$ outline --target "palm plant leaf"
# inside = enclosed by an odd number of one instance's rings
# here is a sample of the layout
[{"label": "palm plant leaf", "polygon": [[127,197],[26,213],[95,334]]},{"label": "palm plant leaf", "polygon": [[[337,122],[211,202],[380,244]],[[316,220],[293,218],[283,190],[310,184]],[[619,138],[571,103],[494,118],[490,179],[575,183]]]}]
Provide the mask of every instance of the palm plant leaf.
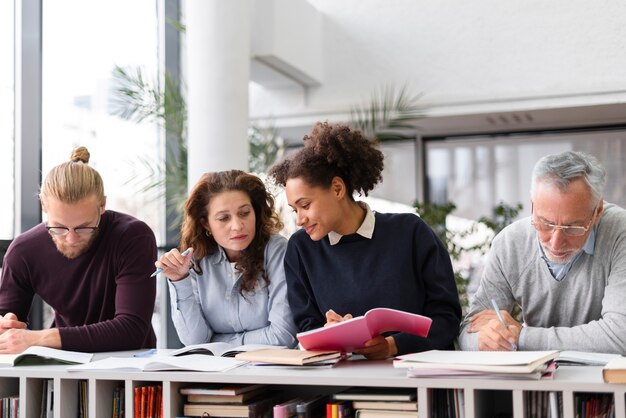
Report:
[{"label": "palm plant leaf", "polygon": [[418,103],[422,95],[409,95],[408,86],[404,85],[398,91],[392,86],[387,86],[372,93],[368,103],[353,106],[350,111],[351,125],[362,131],[368,136],[379,141],[414,139],[415,121],[423,117],[425,113],[423,107]]},{"label": "palm plant leaf", "polygon": [[156,199],[166,198],[168,210],[168,214],[174,214],[174,221],[168,227],[172,230],[177,230],[181,223],[184,203],[187,195],[187,166],[186,121],[187,113],[186,102],[180,84],[166,73],[162,89],[158,84],[147,82],[140,68],[129,70],[116,66],[112,73],[117,85],[111,104],[114,114],[121,118],[139,123],[144,122],[153,122],[164,128],[166,133],[173,141],[167,143],[165,161],[146,158],[140,158],[128,183],[134,183],[141,193],[149,193]]}]

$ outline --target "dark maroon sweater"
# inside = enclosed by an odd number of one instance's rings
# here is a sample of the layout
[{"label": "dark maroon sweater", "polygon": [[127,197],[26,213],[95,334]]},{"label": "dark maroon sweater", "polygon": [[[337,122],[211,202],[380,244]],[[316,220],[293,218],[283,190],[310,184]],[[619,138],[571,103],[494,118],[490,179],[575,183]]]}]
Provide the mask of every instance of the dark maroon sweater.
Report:
[{"label": "dark maroon sweater", "polygon": [[25,322],[35,293],[54,309],[54,322],[52,326],[59,329],[63,349],[91,352],[126,350],[155,347],[156,339],[151,323],[156,293],[156,282],[151,276],[157,254],[154,234],[146,224],[128,215],[106,210],[101,219],[99,233],[87,252],[72,260],[66,258],[57,250],[43,223],[16,237],[5,254],[0,285],[0,314],[12,312]]}]

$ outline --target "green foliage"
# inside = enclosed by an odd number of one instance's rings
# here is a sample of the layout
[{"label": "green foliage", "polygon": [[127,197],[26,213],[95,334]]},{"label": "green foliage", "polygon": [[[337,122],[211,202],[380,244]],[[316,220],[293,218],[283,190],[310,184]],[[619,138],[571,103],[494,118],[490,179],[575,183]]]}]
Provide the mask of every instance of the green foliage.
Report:
[{"label": "green foliage", "polygon": [[[167,202],[168,215],[173,215],[173,222],[167,227],[172,231],[178,231],[181,225],[187,193],[188,174],[187,165],[187,107],[182,85],[166,73],[163,86],[147,80],[140,68],[128,69],[116,66],[113,72],[113,77],[116,82],[116,86],[111,104],[114,115],[137,123],[150,122],[156,123],[164,129],[169,139],[165,151],[166,159],[140,158],[128,182],[135,184],[141,193],[151,193],[155,199],[165,197]],[[275,127],[271,125],[263,127],[252,125],[249,130],[250,151],[249,162],[251,172],[264,173],[282,154],[284,147]]]},{"label": "green foliage", "polygon": [[[501,202],[495,207],[491,218],[482,217],[463,230],[450,230],[447,225],[447,217],[456,209],[456,205],[451,202],[439,204],[415,201],[413,205],[419,215],[432,229],[448,250],[453,265],[456,283],[462,307],[467,309],[468,303],[467,287],[470,278],[467,270],[461,267],[459,262],[465,257],[477,253],[482,256],[487,252],[494,236],[515,219],[524,206],[519,203],[513,207]],[[489,232],[484,239],[476,241],[471,239],[483,227],[487,228]]]},{"label": "green foliage", "polygon": [[174,221],[167,227],[173,231],[177,231],[182,221],[183,208],[187,193],[187,145],[186,138],[187,108],[181,85],[166,73],[163,86],[147,81],[139,67],[131,70],[116,66],[112,73],[117,86],[112,101],[113,114],[123,119],[137,122],[153,122],[161,126],[172,140],[167,142],[165,159],[140,158],[129,181],[137,185],[140,192],[153,194],[155,199],[165,197],[168,203],[168,215],[174,215]]},{"label": "green foliage", "polygon": [[478,222],[482,223],[494,232],[494,235],[498,233],[513,221],[518,215],[523,208],[523,204],[519,203],[514,206],[510,206],[502,202],[500,202],[494,209],[493,218],[480,217]]},{"label": "green foliage", "polygon": [[253,123],[248,130],[248,135],[250,148],[249,161],[249,168],[251,172],[258,173],[264,173],[282,156],[284,149],[283,139],[278,135],[278,130],[272,125],[262,127]]},{"label": "green foliage", "polygon": [[392,86],[387,86],[379,90],[375,90],[371,95],[369,102],[351,107],[350,115],[350,124],[364,133],[367,137],[382,141],[415,139],[415,128],[414,121],[424,116],[424,110],[419,104],[420,95],[409,95],[408,88],[405,84],[398,90]]}]

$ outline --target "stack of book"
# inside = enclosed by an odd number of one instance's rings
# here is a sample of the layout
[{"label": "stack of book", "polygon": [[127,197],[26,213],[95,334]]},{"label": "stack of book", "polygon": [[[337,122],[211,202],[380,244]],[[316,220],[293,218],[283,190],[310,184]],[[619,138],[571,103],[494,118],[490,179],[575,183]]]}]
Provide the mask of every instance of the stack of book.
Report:
[{"label": "stack of book", "polygon": [[249,362],[249,365],[268,366],[285,366],[303,368],[301,367],[334,366],[342,357],[342,352],[335,350],[302,350],[281,348],[283,349],[265,349],[238,353],[235,357],[236,360]]},{"label": "stack of book", "polygon": [[[376,418],[380,417],[395,418],[418,417],[418,407],[416,397],[417,393],[417,389],[407,389],[393,388],[389,389],[381,388],[351,388],[345,391],[337,393],[333,395],[333,402],[331,402],[330,418],[335,418],[334,411],[336,402],[344,402],[337,405],[337,413],[342,410],[348,415],[343,415],[343,418],[352,416],[353,413],[356,418]],[[327,406],[327,418],[329,411]],[[341,418],[338,414],[336,418]],[[341,408],[340,405],[346,405]]]},{"label": "stack of book", "polygon": [[179,392],[187,397],[184,406],[184,416],[251,417],[263,417],[276,403],[275,395],[269,392],[266,385],[254,384],[203,384],[205,385],[181,388]]},{"label": "stack of book", "polygon": [[556,366],[553,360],[558,356],[558,351],[448,351],[432,350],[429,351],[401,356],[394,360],[394,367],[409,369],[407,375],[411,377],[446,377],[450,378],[457,377],[467,378],[472,377],[485,378],[524,379],[537,379],[551,377]]},{"label": "stack of book", "polygon": [[162,385],[149,385],[147,386],[138,386],[134,388],[134,418],[163,418]]}]

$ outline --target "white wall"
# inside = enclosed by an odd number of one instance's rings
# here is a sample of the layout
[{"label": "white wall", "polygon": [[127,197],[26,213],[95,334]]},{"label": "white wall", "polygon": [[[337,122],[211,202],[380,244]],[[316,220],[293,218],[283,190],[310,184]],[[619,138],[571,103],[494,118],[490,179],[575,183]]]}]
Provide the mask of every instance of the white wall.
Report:
[{"label": "white wall", "polygon": [[386,84],[400,85],[407,81],[415,92],[424,92],[422,102],[429,108],[428,115],[446,115],[626,102],[626,48],[626,2],[569,0],[541,1],[537,0],[513,1],[491,0],[308,0],[323,16],[323,55],[324,77],[320,87],[268,89],[252,84],[250,92],[250,114],[253,119],[272,118],[278,126],[309,125],[319,119],[344,120],[350,106],[368,99],[371,91]]}]

